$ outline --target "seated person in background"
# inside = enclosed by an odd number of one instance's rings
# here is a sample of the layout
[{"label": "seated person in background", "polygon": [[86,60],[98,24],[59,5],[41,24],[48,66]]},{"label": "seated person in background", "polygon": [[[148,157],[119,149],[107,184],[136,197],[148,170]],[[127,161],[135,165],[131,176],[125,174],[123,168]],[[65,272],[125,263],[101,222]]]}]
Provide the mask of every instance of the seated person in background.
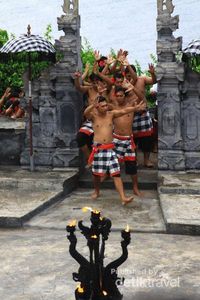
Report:
[{"label": "seated person in background", "polygon": [[5,104],[9,97],[10,97],[11,93],[11,89],[9,86],[5,91],[3,95],[0,99],[0,115],[3,115],[5,111],[4,112],[5,108]]},{"label": "seated person in background", "polygon": [[24,109],[20,107],[20,97],[21,99],[24,95],[24,93],[21,88],[13,88],[13,90],[11,90],[11,94],[9,98],[5,103],[4,108],[4,114],[7,116],[9,116],[14,119],[18,118],[22,118],[24,115]]}]

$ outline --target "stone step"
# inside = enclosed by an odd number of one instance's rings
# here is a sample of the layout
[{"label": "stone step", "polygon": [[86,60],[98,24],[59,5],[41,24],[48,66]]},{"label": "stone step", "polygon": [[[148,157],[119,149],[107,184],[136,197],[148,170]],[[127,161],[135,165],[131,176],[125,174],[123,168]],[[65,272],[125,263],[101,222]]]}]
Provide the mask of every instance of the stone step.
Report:
[{"label": "stone step", "polygon": [[158,190],[161,208],[164,219],[168,233],[177,234],[200,235],[200,174],[193,174],[185,172],[159,172],[159,185]]},{"label": "stone step", "polygon": [[30,172],[29,170],[25,170],[18,167],[14,167],[12,166],[8,167],[0,166],[0,189],[20,189],[29,191],[42,190],[42,191],[47,190],[52,191],[59,190],[63,189],[63,185],[65,185],[65,179],[69,180],[68,179],[76,173],[76,177],[78,173],[78,169],[74,170],[69,168],[61,171],[60,170],[54,171],[47,170]]},{"label": "stone step", "polygon": [[63,170],[39,172],[32,172],[16,167],[0,167],[0,174],[0,227],[18,227],[23,226],[23,223],[58,201],[62,200],[64,197],[77,187],[78,177],[78,170],[67,169]]},{"label": "stone step", "polygon": [[[145,190],[156,190],[157,188],[157,170],[153,169],[138,169],[138,184],[140,189]],[[87,169],[81,177],[80,176],[79,183],[79,187],[82,188],[93,188],[92,173],[90,172],[92,171]],[[132,185],[131,178],[127,175],[125,173],[123,169],[122,170],[122,174],[121,176],[124,184],[124,188],[127,189],[132,189]],[[109,179],[105,180],[101,185],[103,190],[104,189],[114,189],[114,185],[113,181],[110,177]]]}]

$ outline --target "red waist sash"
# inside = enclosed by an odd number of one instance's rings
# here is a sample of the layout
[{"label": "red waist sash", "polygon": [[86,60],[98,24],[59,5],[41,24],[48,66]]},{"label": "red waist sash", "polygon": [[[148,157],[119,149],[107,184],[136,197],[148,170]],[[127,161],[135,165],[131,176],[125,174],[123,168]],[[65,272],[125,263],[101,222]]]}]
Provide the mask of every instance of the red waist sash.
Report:
[{"label": "red waist sash", "polygon": [[108,144],[106,144],[96,145],[98,146],[94,145],[93,144],[93,148],[92,151],[88,160],[88,164],[91,165],[94,159],[94,155],[99,151],[101,150],[114,149],[115,145],[112,143]]},{"label": "red waist sash", "polygon": [[129,136],[124,136],[118,135],[114,133],[113,132],[113,137],[118,139],[121,140],[131,140],[131,146],[132,150],[136,149],[135,143],[134,142],[133,135]]}]

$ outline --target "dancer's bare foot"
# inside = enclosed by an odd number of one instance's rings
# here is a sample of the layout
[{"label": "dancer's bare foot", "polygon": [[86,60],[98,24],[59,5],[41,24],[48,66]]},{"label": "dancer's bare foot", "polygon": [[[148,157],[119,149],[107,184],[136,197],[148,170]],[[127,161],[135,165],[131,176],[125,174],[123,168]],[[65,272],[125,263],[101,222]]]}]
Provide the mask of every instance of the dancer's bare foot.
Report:
[{"label": "dancer's bare foot", "polygon": [[126,198],[123,199],[122,204],[123,206],[128,204],[129,203],[133,201],[133,196]]},{"label": "dancer's bare foot", "polygon": [[138,188],[134,188],[133,191],[133,193],[139,197],[143,197],[144,195],[144,193],[140,192]]},{"label": "dancer's bare foot", "polygon": [[100,193],[96,191],[94,191],[91,196],[92,200],[96,200],[100,195]]}]

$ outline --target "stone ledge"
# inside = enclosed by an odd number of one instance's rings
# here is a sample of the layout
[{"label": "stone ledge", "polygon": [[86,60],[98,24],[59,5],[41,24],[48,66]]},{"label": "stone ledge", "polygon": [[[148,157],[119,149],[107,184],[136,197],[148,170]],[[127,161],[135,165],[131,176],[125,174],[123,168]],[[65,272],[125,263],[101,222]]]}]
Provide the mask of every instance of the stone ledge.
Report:
[{"label": "stone ledge", "polygon": [[[62,172],[61,176],[58,172],[46,172],[46,179],[45,177],[45,173],[36,172],[32,173],[22,170],[18,170],[18,174],[11,172],[10,176],[14,175],[12,179],[9,176],[9,171],[1,172],[0,181],[1,182],[0,191],[0,227],[19,227],[23,226],[23,223],[27,221],[40,212],[59,201],[63,200],[65,196],[72,192],[76,188],[78,180],[78,171]],[[22,174],[27,177],[22,179]]]},{"label": "stone ledge", "polygon": [[[153,169],[138,169],[138,185],[140,189],[145,190],[157,190],[157,170]],[[93,183],[92,179],[91,170],[85,170],[84,174],[80,177],[79,183],[79,187],[84,188],[93,188]],[[125,189],[132,189],[132,182],[130,176],[126,175],[123,166],[121,170],[123,184]],[[110,179],[105,180],[101,185],[103,190],[104,189],[114,189],[114,184],[113,179],[108,178]]]},{"label": "stone ledge", "polygon": [[26,123],[25,120],[14,120],[10,118],[9,119],[4,117],[0,117],[0,130],[5,129],[3,130],[8,130],[12,129],[17,130],[25,130]]},{"label": "stone ledge", "polygon": [[184,172],[159,172],[159,185],[158,192],[162,211],[167,230],[168,233],[179,234],[200,235],[200,178],[199,174],[190,173]]}]

